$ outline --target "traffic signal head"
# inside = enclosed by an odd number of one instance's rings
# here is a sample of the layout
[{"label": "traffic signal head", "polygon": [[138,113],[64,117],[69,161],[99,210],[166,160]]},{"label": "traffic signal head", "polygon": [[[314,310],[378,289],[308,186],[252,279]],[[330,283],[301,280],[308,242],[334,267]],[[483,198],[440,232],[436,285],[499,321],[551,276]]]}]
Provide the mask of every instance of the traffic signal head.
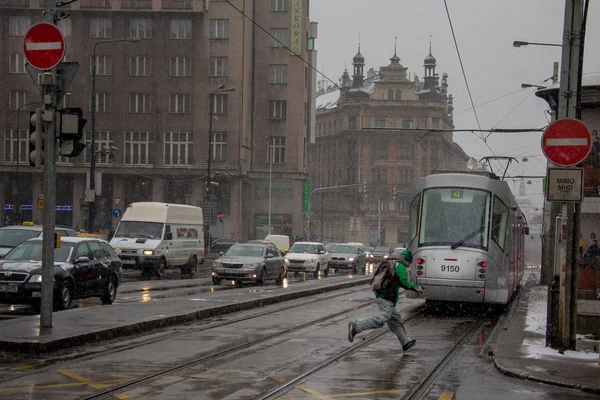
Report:
[{"label": "traffic signal head", "polygon": [[223,215],[217,215],[216,217],[219,222],[223,222]]},{"label": "traffic signal head", "polygon": [[393,187],[392,190],[392,199],[395,200],[397,199],[397,187]]},{"label": "traffic signal head", "polygon": [[44,137],[43,110],[38,108],[35,112],[30,112],[30,147],[29,156],[30,166],[33,166],[37,168],[41,168],[44,161]]},{"label": "traffic signal head", "polygon": [[68,108],[57,111],[58,130],[60,139],[59,155],[69,157],[76,157],[85,149],[86,145],[80,142],[83,137],[83,129],[87,121],[87,120],[83,118],[83,112],[81,108]]},{"label": "traffic signal head", "polygon": [[367,181],[363,181],[362,184],[362,189],[363,193],[366,193],[368,189],[367,186]]}]

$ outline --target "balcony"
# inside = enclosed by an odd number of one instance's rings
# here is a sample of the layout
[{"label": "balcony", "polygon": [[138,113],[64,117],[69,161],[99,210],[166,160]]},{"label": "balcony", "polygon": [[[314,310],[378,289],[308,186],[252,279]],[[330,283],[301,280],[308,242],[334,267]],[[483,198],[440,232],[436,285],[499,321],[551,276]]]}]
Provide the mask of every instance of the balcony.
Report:
[{"label": "balcony", "polygon": [[192,10],[193,8],[193,0],[160,0],[162,1],[161,5],[163,10]]},{"label": "balcony", "polygon": [[152,0],[121,0],[121,9],[136,9],[141,10],[139,9],[151,10],[152,8]]},{"label": "balcony", "polygon": [[0,8],[29,8],[30,4],[30,0],[0,0]]},{"label": "balcony", "polygon": [[111,9],[112,7],[112,0],[80,0],[80,8],[83,9]]}]

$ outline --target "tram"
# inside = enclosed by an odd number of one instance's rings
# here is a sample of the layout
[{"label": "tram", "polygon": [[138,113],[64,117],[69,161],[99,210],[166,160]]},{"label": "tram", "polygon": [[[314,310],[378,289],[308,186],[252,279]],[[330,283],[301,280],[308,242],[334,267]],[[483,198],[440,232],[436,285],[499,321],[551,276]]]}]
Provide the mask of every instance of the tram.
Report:
[{"label": "tram", "polygon": [[409,224],[409,248],[413,253],[413,265],[409,270],[409,279],[424,288],[424,297],[429,301],[508,304],[524,274],[524,238],[529,234],[526,218],[520,209],[507,183],[490,173],[436,173],[416,180],[410,209]]}]

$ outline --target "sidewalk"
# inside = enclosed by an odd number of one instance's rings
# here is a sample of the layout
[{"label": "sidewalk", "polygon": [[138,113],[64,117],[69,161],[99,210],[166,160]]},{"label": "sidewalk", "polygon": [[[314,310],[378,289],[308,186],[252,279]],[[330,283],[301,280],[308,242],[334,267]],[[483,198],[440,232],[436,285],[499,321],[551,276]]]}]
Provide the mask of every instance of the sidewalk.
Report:
[{"label": "sidewalk", "polygon": [[494,363],[497,369],[506,375],[522,379],[581,390],[585,392],[600,394],[600,370],[598,350],[599,342],[578,337],[577,351],[566,351],[564,355],[553,349],[545,346],[547,294],[547,287],[536,285],[523,288],[517,304],[512,305],[503,326],[497,328],[503,330],[496,346]]},{"label": "sidewalk", "polygon": [[370,281],[371,277],[359,276],[350,277],[347,276],[325,280],[314,280],[290,284],[286,289],[272,286],[199,293],[192,298],[182,297],[148,302],[77,308],[53,314],[53,327],[45,331],[39,328],[39,315],[31,316],[0,322],[0,350],[23,353],[41,353],[74,347],[85,344],[149,331],[155,329],[245,310],[309,296],[366,284]]}]

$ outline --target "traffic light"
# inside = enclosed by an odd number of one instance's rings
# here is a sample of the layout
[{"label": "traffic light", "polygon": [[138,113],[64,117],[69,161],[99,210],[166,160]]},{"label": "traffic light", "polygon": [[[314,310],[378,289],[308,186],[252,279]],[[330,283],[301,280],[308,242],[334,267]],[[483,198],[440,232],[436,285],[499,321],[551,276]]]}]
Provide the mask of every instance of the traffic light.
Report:
[{"label": "traffic light", "polygon": [[397,187],[394,186],[392,189],[392,200],[396,200],[397,198]]},{"label": "traffic light", "polygon": [[367,181],[363,181],[362,184],[362,188],[361,188],[363,193],[367,193],[368,188],[367,187]]},{"label": "traffic light", "polygon": [[30,112],[30,136],[29,159],[29,165],[37,168],[41,168],[44,161],[44,133],[43,114],[43,110],[39,108],[34,112]]},{"label": "traffic light", "polygon": [[217,221],[222,222],[223,222],[223,215],[217,215],[216,217]]},{"label": "traffic light", "polygon": [[87,120],[83,118],[83,112],[81,108],[67,108],[57,111],[57,128],[60,140],[60,148],[59,155],[67,157],[76,157],[85,149],[86,145],[81,142],[83,135],[83,129],[87,121]]}]

